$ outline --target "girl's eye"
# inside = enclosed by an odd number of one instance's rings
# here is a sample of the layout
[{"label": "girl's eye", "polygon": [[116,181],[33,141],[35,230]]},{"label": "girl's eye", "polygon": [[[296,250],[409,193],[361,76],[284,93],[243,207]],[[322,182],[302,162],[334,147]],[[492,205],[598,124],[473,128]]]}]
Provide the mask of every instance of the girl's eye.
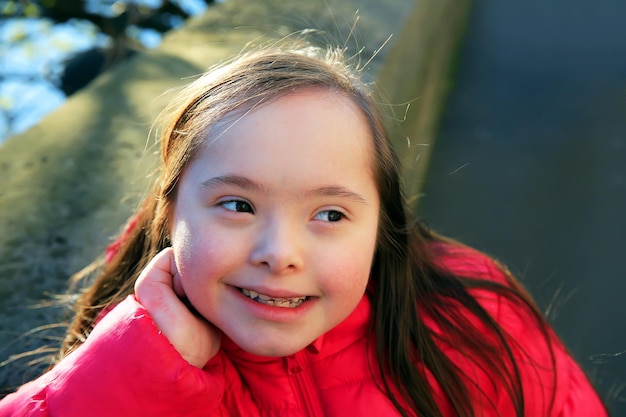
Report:
[{"label": "girl's eye", "polygon": [[315,218],[318,220],[326,221],[327,222],[337,222],[341,220],[345,217],[344,214],[339,211],[333,210],[326,210],[320,212],[316,214]]},{"label": "girl's eye", "polygon": [[231,201],[226,201],[219,204],[227,210],[235,212],[253,213],[253,209],[251,205],[245,201],[239,200],[229,200]]}]

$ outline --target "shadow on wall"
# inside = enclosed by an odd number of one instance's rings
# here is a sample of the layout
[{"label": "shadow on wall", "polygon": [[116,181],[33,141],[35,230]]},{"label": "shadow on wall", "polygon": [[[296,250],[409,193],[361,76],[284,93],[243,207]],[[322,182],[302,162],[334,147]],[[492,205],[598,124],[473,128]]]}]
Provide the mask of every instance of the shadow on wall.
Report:
[{"label": "shadow on wall", "polygon": [[524,2],[476,0],[456,77],[456,86],[448,102],[420,202],[420,213],[438,230],[470,243],[505,261],[523,280],[549,316],[559,334],[586,370],[615,416],[626,415],[626,342],[626,267],[623,261],[626,245],[626,121],[626,25],[622,24],[626,11],[625,2],[568,0],[548,2],[533,0]]}]

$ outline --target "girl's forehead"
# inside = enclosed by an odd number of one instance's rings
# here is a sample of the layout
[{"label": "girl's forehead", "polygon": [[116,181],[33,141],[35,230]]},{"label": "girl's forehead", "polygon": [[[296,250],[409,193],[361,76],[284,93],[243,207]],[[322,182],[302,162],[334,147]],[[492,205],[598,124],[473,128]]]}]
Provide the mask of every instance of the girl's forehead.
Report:
[{"label": "girl's forehead", "polygon": [[[229,120],[233,121],[241,118],[248,114],[265,109],[266,107],[274,105],[278,102],[291,101],[297,101],[304,103],[311,101],[324,101],[329,102],[334,101],[337,103],[344,101],[347,103],[352,103],[356,105],[356,100],[344,91],[326,86],[305,86],[273,92],[269,91],[262,94],[254,94],[250,97],[245,97],[240,99],[241,105],[235,105],[233,110],[226,112],[220,120]],[[275,107],[272,111],[278,111]]]},{"label": "girl's forehead", "polygon": [[[281,120],[302,121],[306,120],[309,112],[317,110],[321,107],[325,107],[341,113],[346,121],[351,120],[358,124],[362,124],[369,129],[369,124],[366,119],[365,112],[361,109],[358,101],[346,92],[323,86],[304,86],[296,89],[263,96],[251,100],[247,100],[242,104],[227,112],[216,120],[209,129],[206,136],[206,144],[210,145],[218,141],[230,131],[237,130],[240,124],[252,123],[259,124],[259,119],[265,119],[270,118],[274,122]],[[326,120],[320,117],[315,125],[323,125]],[[297,127],[295,122],[292,126],[281,126],[286,129]]]},{"label": "girl's forehead", "polygon": [[212,133],[198,155],[199,165],[206,175],[220,175],[236,173],[240,175],[267,178],[269,182],[283,181],[288,182],[286,177],[290,176],[304,182],[312,182],[311,177],[330,180],[336,175],[359,176],[371,177],[371,169],[373,142],[368,123],[358,105],[345,95],[333,91],[317,89],[308,89],[293,92],[262,103],[245,111],[235,112]]}]

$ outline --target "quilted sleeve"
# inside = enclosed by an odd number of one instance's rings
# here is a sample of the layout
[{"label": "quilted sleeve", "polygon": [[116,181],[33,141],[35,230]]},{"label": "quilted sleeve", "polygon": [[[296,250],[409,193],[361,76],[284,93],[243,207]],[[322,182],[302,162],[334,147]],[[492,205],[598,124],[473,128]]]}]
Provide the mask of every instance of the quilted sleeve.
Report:
[{"label": "quilted sleeve", "polygon": [[224,389],[224,362],[219,360],[212,361],[202,370],[186,362],[158,329],[146,311],[131,295],[105,316],[95,327],[85,343],[55,366],[52,370],[6,397],[0,403],[0,417],[35,417],[54,416],[73,417],[148,416],[153,417],[192,416],[208,416],[216,414],[221,402]]}]

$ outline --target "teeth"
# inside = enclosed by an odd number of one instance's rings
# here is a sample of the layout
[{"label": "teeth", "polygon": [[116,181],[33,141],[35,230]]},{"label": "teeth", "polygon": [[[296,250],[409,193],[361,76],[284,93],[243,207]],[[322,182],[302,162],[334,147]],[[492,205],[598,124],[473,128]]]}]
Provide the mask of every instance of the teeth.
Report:
[{"label": "teeth", "polygon": [[260,303],[268,305],[286,308],[293,308],[298,306],[302,304],[307,298],[306,296],[290,298],[273,298],[264,294],[261,294],[255,291],[242,288],[241,291],[244,295]]}]

